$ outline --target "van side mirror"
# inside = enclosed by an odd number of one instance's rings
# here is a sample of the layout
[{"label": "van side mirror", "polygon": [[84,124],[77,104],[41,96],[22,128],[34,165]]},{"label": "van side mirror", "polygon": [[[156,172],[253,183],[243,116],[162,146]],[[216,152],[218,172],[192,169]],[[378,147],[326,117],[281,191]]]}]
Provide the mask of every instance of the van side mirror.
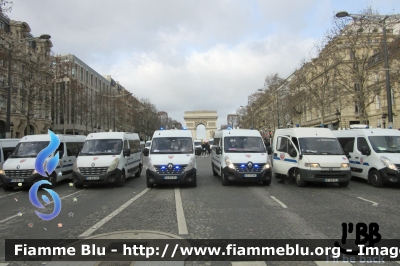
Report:
[{"label": "van side mirror", "polygon": [[75,156],[78,157],[80,151],[79,150],[78,148],[75,152]]},{"label": "van side mirror", "polygon": [[369,156],[371,154],[371,150],[366,147],[367,146],[362,146],[361,149],[361,154],[364,155]]},{"label": "van side mirror", "polygon": [[291,148],[289,152],[289,155],[292,157],[297,157],[297,151],[293,148]]},{"label": "van side mirror", "polygon": [[201,149],[196,148],[195,151],[195,155],[201,155]]},{"label": "van side mirror", "polygon": [[143,151],[143,155],[147,157],[148,155],[149,157],[149,149],[145,148]]},{"label": "van side mirror", "polygon": [[126,157],[131,155],[131,153],[130,149],[126,149],[123,151],[123,155]]},{"label": "van side mirror", "polygon": [[216,147],[216,153],[217,155],[221,155],[222,154],[222,150],[221,147],[217,146],[219,147]]},{"label": "van side mirror", "polygon": [[344,152],[346,156],[348,159],[351,158],[351,157],[348,150],[346,149],[344,149]]},{"label": "van side mirror", "polygon": [[59,158],[62,158],[63,156],[63,151],[61,150],[57,151],[59,152]]},{"label": "van side mirror", "polygon": [[9,152],[6,154],[6,158],[8,158],[11,154],[13,152]]},{"label": "van side mirror", "polygon": [[267,152],[269,156],[270,155],[272,154],[272,149],[269,145],[267,148]]}]

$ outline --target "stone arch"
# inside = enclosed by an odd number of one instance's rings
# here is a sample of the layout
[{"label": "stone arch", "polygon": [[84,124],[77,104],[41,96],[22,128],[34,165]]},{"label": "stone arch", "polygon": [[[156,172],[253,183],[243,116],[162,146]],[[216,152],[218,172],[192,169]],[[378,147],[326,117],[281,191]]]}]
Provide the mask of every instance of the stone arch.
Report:
[{"label": "stone arch", "polygon": [[217,120],[218,118],[217,111],[201,110],[197,110],[199,111],[185,111],[184,119],[185,121],[186,128],[187,130],[191,130],[193,138],[196,139],[197,137],[196,133],[197,126],[201,124],[205,126],[206,130],[206,139],[208,139],[213,138],[214,134],[217,129]]}]

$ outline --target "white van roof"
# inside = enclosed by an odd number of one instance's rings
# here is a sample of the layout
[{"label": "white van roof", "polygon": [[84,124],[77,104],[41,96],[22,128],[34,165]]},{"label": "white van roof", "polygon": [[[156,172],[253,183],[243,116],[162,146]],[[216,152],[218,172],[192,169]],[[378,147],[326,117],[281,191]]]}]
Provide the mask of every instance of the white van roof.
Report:
[{"label": "white van roof", "polygon": [[277,129],[274,134],[274,138],[275,136],[279,136],[292,135],[298,137],[296,138],[307,137],[335,137],[330,129],[326,128],[307,128],[301,127],[303,128],[298,127],[300,128],[293,128]]},{"label": "white van roof", "polygon": [[[50,141],[50,135],[48,134],[39,134],[37,135],[28,135],[21,138],[20,142],[24,142],[41,141]],[[86,136],[82,135],[68,135],[56,134],[56,135],[61,141],[74,142],[84,142]]]},{"label": "white van roof", "polygon": [[261,136],[260,132],[256,130],[246,129],[236,129],[232,130],[217,130],[214,136],[220,136],[224,137],[229,136],[254,136],[261,137]]},{"label": "white van roof", "polygon": [[20,140],[21,139],[0,139],[0,147],[8,148],[12,147],[16,147]]},{"label": "white van roof", "polygon": [[125,139],[140,140],[140,139],[137,133],[119,132],[98,132],[96,133],[91,133],[85,138],[88,139]]},{"label": "white van roof", "polygon": [[371,128],[367,129],[356,129],[342,130],[332,131],[336,137],[342,137],[363,136],[400,136],[400,131],[397,129],[388,129],[374,128]]},{"label": "white van roof", "polygon": [[165,137],[188,137],[192,138],[192,134],[191,131],[187,130],[156,130],[153,135],[153,140],[154,138]]}]

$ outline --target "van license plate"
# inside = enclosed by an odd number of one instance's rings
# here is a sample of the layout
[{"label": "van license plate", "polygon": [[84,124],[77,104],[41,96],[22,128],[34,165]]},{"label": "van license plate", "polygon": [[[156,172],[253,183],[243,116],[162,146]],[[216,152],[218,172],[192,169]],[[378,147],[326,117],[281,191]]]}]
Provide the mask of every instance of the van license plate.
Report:
[{"label": "van license plate", "polygon": [[167,180],[176,180],[177,178],[177,176],[165,176],[164,179]]},{"label": "van license plate", "polygon": [[12,179],[11,182],[24,182],[24,179]]},{"label": "van license plate", "polygon": [[325,179],[325,182],[338,182],[338,179]]},{"label": "van license plate", "polygon": [[99,177],[87,177],[86,180],[99,180]]},{"label": "van license plate", "polygon": [[257,177],[257,174],[245,174],[244,177]]}]

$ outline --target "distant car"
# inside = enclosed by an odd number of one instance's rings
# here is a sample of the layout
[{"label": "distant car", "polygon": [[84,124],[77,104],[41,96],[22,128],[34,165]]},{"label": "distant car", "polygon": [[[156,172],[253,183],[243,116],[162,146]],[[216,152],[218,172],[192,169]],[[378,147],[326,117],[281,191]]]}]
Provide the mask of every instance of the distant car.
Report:
[{"label": "distant car", "polygon": [[150,149],[151,145],[151,141],[146,141],[144,149]]},{"label": "distant car", "polygon": [[195,151],[196,150],[200,150],[200,154],[201,153],[202,147],[202,141],[200,140],[194,140]]}]

